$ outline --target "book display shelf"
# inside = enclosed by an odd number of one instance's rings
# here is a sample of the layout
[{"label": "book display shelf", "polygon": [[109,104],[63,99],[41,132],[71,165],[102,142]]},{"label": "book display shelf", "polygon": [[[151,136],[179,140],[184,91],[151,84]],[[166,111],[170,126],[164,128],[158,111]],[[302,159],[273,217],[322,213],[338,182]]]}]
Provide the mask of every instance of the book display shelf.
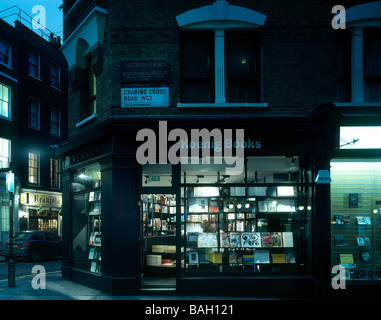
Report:
[{"label": "book display shelf", "polygon": [[147,194],[141,195],[141,216],[143,220],[142,227],[144,241],[143,255],[144,275],[159,275],[168,276],[175,275],[176,259],[176,197],[171,195]]},{"label": "book display shelf", "polygon": [[261,274],[268,273],[293,274],[297,272],[298,251],[294,243],[298,243],[296,225],[301,226],[296,216],[296,192],[295,187],[285,187],[191,187],[185,188],[185,216],[184,231],[186,235],[185,244],[185,273],[194,274],[211,272],[226,273],[257,273]]},{"label": "book display shelf", "polygon": [[381,274],[375,272],[380,256],[377,246],[379,239],[377,236],[377,226],[380,219],[378,214],[364,214],[357,211],[345,214],[331,214],[332,238],[332,262],[341,265],[345,268],[345,273],[346,279],[365,280],[381,278]]},{"label": "book display shelf", "polygon": [[89,193],[88,229],[89,241],[89,255],[88,253],[89,272],[101,274],[101,247],[102,243],[101,232],[101,190],[96,190]]}]

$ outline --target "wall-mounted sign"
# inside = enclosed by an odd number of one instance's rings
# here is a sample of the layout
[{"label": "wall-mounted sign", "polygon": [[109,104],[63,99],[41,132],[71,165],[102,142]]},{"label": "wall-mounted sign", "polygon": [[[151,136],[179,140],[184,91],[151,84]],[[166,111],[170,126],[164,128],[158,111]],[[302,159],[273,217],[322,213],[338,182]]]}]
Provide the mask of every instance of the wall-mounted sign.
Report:
[{"label": "wall-mounted sign", "polygon": [[99,145],[95,145],[70,156],[70,163],[73,164],[77,163],[93,158],[102,154],[102,147]]},{"label": "wall-mounted sign", "polygon": [[22,193],[21,199],[21,203],[25,205],[38,206],[44,206],[61,207],[62,205],[62,196],[53,195],[49,195],[40,193]]},{"label": "wall-mounted sign", "polygon": [[120,74],[122,83],[127,82],[165,82],[169,80],[170,74],[170,63],[165,61],[121,61],[120,66]]},{"label": "wall-mounted sign", "polygon": [[121,108],[142,107],[169,107],[169,87],[153,87],[147,88],[143,87],[137,88],[121,88]]}]

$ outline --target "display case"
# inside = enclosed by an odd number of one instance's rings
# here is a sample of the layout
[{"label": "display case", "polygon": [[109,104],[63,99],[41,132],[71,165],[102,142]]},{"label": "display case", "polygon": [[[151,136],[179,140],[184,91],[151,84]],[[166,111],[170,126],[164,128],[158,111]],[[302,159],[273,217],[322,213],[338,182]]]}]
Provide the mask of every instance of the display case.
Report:
[{"label": "display case", "polygon": [[99,190],[89,192],[89,207],[88,218],[89,252],[88,256],[89,266],[89,271],[95,273],[101,273],[101,247],[102,243],[101,228],[101,191]]},{"label": "display case", "polygon": [[185,220],[184,224],[185,242],[185,274],[212,273],[220,273],[224,274],[237,273],[241,274],[245,273],[254,274],[272,273],[293,274],[297,273],[301,258],[296,243],[300,243],[300,227],[306,222],[304,208],[297,208],[296,187],[266,186],[265,187],[190,187],[184,188],[185,208]]}]

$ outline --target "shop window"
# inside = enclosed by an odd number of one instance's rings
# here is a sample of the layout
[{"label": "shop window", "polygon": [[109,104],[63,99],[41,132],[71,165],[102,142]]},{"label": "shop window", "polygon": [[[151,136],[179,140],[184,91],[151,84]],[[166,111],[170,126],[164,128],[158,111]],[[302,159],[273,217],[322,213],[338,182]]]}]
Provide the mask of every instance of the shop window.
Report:
[{"label": "shop window", "polygon": [[150,276],[159,277],[166,277],[166,284],[173,282],[176,274],[176,196],[171,194],[142,194],[140,200],[140,206],[142,238],[144,239],[142,267],[144,276],[143,281],[144,285],[148,285],[151,278]]},{"label": "shop window", "polygon": [[101,177],[99,165],[94,165],[75,171],[71,177],[71,199],[72,217],[73,221],[72,226],[72,242],[74,267],[98,274],[101,273],[101,248],[102,243],[101,232]]},{"label": "shop window", "polygon": [[377,160],[371,161],[367,161],[352,159],[345,160],[332,160],[331,165],[331,261],[332,266],[341,265],[345,270],[345,277],[349,280],[381,280],[381,266],[379,262],[381,258],[381,249],[379,245],[381,235],[380,230],[381,219],[380,215],[381,203],[381,198],[379,195],[379,183],[381,180],[381,161]]},{"label": "shop window", "polygon": [[10,119],[11,117],[11,88],[0,83],[0,116],[6,118],[6,119]]},{"label": "shop window", "polygon": [[10,227],[9,218],[9,213],[10,207],[5,205],[1,205],[3,206],[0,206],[1,210],[1,231],[4,231],[9,232],[9,225]]},{"label": "shop window", "polygon": [[34,152],[29,152],[28,157],[28,182],[31,184],[39,184],[39,154]]},{"label": "shop window", "polygon": [[312,273],[309,252],[311,247],[312,188],[299,181],[299,159],[295,157],[254,157],[247,159],[247,166],[242,177],[236,180],[231,179],[228,183],[214,179],[214,172],[219,172],[221,168],[200,171],[200,167],[193,168],[182,166],[182,175],[188,176],[188,172],[197,173],[207,176],[210,172],[212,178],[207,185],[195,181],[189,182],[186,177],[186,184],[182,184],[181,194],[182,234],[184,246],[184,264],[182,270],[184,276],[193,276],[210,274],[221,275],[248,275],[252,276],[275,275],[303,275]]}]

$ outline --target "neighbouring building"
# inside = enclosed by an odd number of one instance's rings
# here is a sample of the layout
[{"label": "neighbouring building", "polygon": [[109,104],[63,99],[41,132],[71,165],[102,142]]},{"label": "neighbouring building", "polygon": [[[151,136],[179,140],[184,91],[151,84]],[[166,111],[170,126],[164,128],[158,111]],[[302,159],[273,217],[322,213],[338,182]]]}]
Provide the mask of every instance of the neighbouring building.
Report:
[{"label": "neighbouring building", "polygon": [[0,184],[0,193],[1,203],[0,240],[1,246],[9,238],[9,222],[10,198],[5,186],[5,174],[9,168],[14,173],[16,180],[13,207],[14,231],[35,230],[49,230],[61,235],[61,212],[62,204],[61,183],[59,174],[61,169],[61,160],[57,154],[57,145],[67,138],[67,64],[64,56],[58,49],[60,45],[58,37],[52,35],[49,39],[44,39],[18,20],[14,22],[14,26],[0,19],[0,166],[2,170]]},{"label": "neighbouring building", "polygon": [[[69,102],[68,139],[59,145],[59,153],[63,160],[62,186],[63,198],[63,238],[64,242],[63,277],[115,294],[139,294],[155,289],[182,295],[244,295],[258,297],[341,297],[352,294],[357,298],[370,296],[379,290],[381,254],[378,244],[380,220],[377,196],[378,185],[379,145],[350,151],[343,148],[356,146],[356,134],[345,129],[349,127],[377,127],[380,122],[380,64],[381,46],[379,29],[381,1],[371,2],[345,1],[341,4],[347,9],[346,29],[332,28],[334,1],[295,3],[291,1],[193,1],[165,0],[98,1],[66,0],[64,4],[64,41],[61,49],[68,62],[68,96]],[[348,290],[334,290],[336,265],[342,265]],[[363,246],[358,244],[358,237],[369,242]],[[357,224],[362,219],[372,224]]]}]

